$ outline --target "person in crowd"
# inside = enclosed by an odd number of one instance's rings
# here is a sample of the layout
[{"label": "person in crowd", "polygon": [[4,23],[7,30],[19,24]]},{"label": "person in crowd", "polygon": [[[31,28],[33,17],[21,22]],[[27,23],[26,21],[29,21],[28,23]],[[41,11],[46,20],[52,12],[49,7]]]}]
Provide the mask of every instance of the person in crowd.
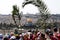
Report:
[{"label": "person in crowd", "polygon": [[46,29],[45,32],[45,36],[46,40],[50,40],[50,34],[51,30],[50,29]]},{"label": "person in crowd", "polygon": [[14,34],[15,33],[11,33],[11,35],[10,40],[16,40],[16,38]]},{"label": "person in crowd", "polygon": [[3,34],[1,32],[0,36],[0,40],[3,40]]},{"label": "person in crowd", "polygon": [[10,38],[6,37],[2,40],[10,40],[8,39]]},{"label": "person in crowd", "polygon": [[23,35],[23,40],[29,40],[28,37],[29,35],[25,33],[24,37]]},{"label": "person in crowd", "polygon": [[58,33],[58,28],[56,26],[54,29],[54,34],[53,34],[56,39],[59,40],[60,40],[60,33]]},{"label": "person in crowd", "polygon": [[6,33],[3,39],[4,40],[9,40],[9,35],[7,34]]},{"label": "person in crowd", "polygon": [[37,40],[40,40],[41,34],[41,32],[38,32],[37,35]]},{"label": "person in crowd", "polygon": [[19,40],[23,40],[23,36],[22,33],[19,33]]},{"label": "person in crowd", "polygon": [[30,40],[34,39],[33,38],[33,34],[31,32],[30,36]]},{"label": "person in crowd", "polygon": [[16,40],[19,40],[20,39],[19,35],[14,37],[16,37]]},{"label": "person in crowd", "polygon": [[58,29],[55,27],[52,32],[49,28],[45,30],[45,33],[43,33],[39,31],[32,31],[34,32],[30,31],[23,33],[19,33],[16,35],[15,36],[14,32],[12,32],[8,35],[3,36],[3,34],[0,34],[0,40],[60,40],[60,33],[58,33]]},{"label": "person in crowd", "polygon": [[46,40],[45,35],[46,34],[41,33],[40,40]]}]

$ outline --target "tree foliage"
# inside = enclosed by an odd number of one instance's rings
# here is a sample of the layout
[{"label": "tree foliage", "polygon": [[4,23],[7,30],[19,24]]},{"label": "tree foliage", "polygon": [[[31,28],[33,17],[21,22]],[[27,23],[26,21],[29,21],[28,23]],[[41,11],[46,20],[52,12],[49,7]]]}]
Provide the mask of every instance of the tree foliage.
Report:
[{"label": "tree foliage", "polygon": [[18,17],[19,23],[21,19],[21,14],[19,14],[19,7],[18,9],[17,5],[13,5],[12,17],[16,25],[17,25],[17,20],[15,20],[16,16]]},{"label": "tree foliage", "polygon": [[37,1],[40,5],[40,17],[37,22],[37,24],[41,26],[42,28],[46,28],[48,25],[48,23],[46,23],[50,16],[50,14],[47,7],[42,0],[37,0]]}]

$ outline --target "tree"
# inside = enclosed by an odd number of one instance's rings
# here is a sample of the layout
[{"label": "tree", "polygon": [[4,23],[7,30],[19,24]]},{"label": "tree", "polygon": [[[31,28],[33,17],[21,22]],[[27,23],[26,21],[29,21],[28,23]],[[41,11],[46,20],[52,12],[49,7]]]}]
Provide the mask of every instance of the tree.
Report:
[{"label": "tree", "polygon": [[50,15],[49,11],[47,7],[42,0],[39,1],[39,0],[36,1],[40,4],[40,17],[37,22],[37,24],[41,26],[41,27],[45,29],[47,27],[48,23],[46,23],[50,16]]},{"label": "tree", "polygon": [[36,6],[37,6],[40,12],[40,17],[42,18],[38,19],[37,25],[38,23],[39,25],[44,27],[45,29],[47,22],[46,24],[46,20],[50,17],[49,11],[47,7],[42,0],[27,0],[23,3],[23,7],[28,4],[32,4]]},{"label": "tree", "polygon": [[[13,5],[12,17],[15,23],[15,24],[19,26],[20,25],[21,15],[19,12],[19,7],[18,9],[17,5]],[[16,16],[18,18],[19,22],[19,24],[17,24]]]}]

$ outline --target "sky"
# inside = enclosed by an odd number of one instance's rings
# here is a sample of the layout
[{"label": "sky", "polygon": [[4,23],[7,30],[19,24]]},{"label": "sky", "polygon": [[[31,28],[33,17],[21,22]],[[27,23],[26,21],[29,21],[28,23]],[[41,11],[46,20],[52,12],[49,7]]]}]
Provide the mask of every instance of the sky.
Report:
[{"label": "sky", "polygon": [[[19,7],[20,11],[23,11],[23,14],[29,13],[31,14],[34,13],[32,14],[39,13],[38,8],[31,4],[27,5],[23,8],[22,7],[22,2],[23,4],[24,0],[0,0],[0,14],[13,14],[11,13],[12,11],[12,7],[13,5],[17,5]],[[43,0],[47,6],[51,14],[60,14],[60,3],[59,5],[60,1],[60,0]]]}]

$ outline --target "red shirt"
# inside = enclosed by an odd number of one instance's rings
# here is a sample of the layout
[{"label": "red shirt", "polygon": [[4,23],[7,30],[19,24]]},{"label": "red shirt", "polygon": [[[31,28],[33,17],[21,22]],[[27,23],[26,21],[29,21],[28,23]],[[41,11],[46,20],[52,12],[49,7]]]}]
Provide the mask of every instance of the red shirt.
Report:
[{"label": "red shirt", "polygon": [[50,39],[53,40],[57,40],[54,36],[50,36]]},{"label": "red shirt", "polygon": [[60,34],[59,33],[55,33],[54,36],[55,36],[57,40],[60,40]]},{"label": "red shirt", "polygon": [[58,40],[60,40],[60,34],[57,35]]}]

